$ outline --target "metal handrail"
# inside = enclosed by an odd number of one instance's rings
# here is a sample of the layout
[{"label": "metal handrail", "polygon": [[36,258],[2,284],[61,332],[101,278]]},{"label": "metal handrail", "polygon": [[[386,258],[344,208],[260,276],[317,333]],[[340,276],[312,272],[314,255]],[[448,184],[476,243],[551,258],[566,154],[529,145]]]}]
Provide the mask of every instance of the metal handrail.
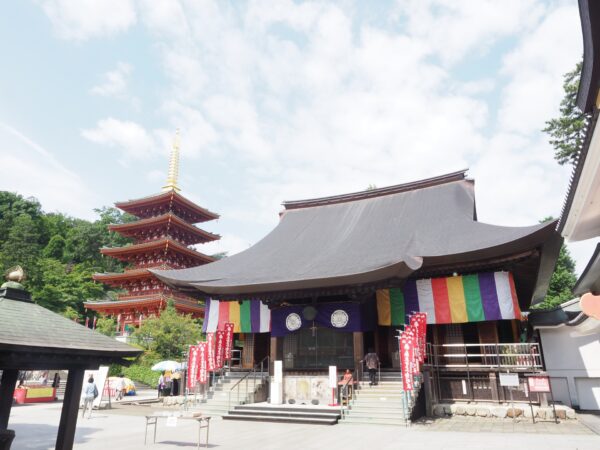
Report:
[{"label": "metal handrail", "polygon": [[253,389],[256,390],[256,374],[259,364],[260,366],[260,374],[261,383],[264,378],[263,372],[263,363],[267,360],[267,369],[269,366],[270,357],[266,355],[259,363],[255,364],[251,371],[250,371],[234,384],[229,391],[228,396],[228,411],[231,407],[231,395],[234,389],[237,389],[237,401],[239,405],[239,388],[243,380],[246,382],[246,393],[248,393],[248,381],[251,374],[253,375]]}]

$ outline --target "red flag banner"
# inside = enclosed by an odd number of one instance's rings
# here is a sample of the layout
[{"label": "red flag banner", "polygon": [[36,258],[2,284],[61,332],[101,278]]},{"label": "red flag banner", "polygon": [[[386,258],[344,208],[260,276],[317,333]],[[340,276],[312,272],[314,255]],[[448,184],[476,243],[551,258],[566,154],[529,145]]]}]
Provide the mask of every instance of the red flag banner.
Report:
[{"label": "red flag banner", "polygon": [[215,353],[215,332],[208,332],[206,334],[207,342],[206,340],[207,346],[208,369],[208,370],[213,372],[216,368]]},{"label": "red flag banner", "polygon": [[199,362],[198,377],[198,382],[201,384],[206,384],[208,381],[208,347],[207,342],[200,342],[198,345],[198,358]]},{"label": "red flag banner", "polygon": [[233,340],[234,323],[228,322],[224,324],[225,336],[225,359],[230,360],[232,356]]},{"label": "red flag banner", "polygon": [[216,359],[215,368],[219,369],[223,367],[225,359],[225,331],[216,331],[215,358]]},{"label": "red flag banner", "polygon": [[408,391],[413,391],[413,372],[412,368],[414,357],[414,349],[412,336],[405,332],[401,335],[399,344],[402,367],[402,374],[403,390]]},{"label": "red flag banner", "polygon": [[189,351],[188,361],[187,376],[187,387],[189,391],[194,390],[197,383],[198,373],[198,364],[199,350],[197,346],[190,346]]}]

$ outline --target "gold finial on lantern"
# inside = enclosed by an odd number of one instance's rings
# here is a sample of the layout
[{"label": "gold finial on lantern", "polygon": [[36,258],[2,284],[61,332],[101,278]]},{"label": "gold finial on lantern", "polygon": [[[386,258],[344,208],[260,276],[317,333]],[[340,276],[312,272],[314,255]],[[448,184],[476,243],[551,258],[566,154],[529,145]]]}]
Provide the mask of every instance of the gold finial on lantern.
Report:
[{"label": "gold finial on lantern", "polygon": [[6,288],[8,287],[16,289],[25,289],[21,283],[26,278],[24,270],[21,266],[17,265],[17,266],[12,267],[5,272],[5,277],[7,281],[0,286],[0,288]]}]

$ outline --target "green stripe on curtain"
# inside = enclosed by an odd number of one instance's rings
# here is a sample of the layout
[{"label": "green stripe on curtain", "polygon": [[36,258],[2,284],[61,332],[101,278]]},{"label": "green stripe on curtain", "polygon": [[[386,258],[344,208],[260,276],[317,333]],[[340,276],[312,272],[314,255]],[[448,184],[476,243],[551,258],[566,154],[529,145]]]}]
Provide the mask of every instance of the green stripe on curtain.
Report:
[{"label": "green stripe on curtain", "polygon": [[241,332],[248,333],[252,332],[251,319],[251,306],[250,301],[244,300],[240,306],[240,322]]},{"label": "green stripe on curtain", "polygon": [[405,311],[404,298],[402,290],[398,288],[389,289],[390,293],[391,315],[391,325],[403,325],[405,322]]},{"label": "green stripe on curtain", "polygon": [[478,275],[474,274],[472,275],[466,275],[462,277],[467,314],[469,322],[480,321],[485,321],[485,316],[483,308]]}]

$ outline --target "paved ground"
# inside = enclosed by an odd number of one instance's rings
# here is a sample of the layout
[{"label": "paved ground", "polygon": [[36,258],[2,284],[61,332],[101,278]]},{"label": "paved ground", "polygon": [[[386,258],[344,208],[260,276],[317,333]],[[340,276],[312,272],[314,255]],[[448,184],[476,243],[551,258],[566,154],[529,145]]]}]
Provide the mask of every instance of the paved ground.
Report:
[{"label": "paved ground", "polygon": [[[224,421],[216,419],[211,424],[209,448],[223,449],[266,450],[323,449],[400,449],[457,449],[464,450],[470,448],[505,449],[600,449],[600,437],[583,425],[575,421],[558,424],[550,423],[532,424],[524,420],[515,424],[508,420],[484,420],[454,418],[424,421],[409,428],[369,425],[356,425],[320,426]],[[157,411],[157,407],[116,405],[112,411],[94,411],[91,419],[78,419],[75,448],[85,450],[151,449],[152,450],[194,448],[197,436],[197,425],[192,421],[178,421],[176,428],[168,428],[164,420],[159,424],[156,444],[144,446],[145,414]],[[9,427],[16,430],[17,436],[13,445],[14,449],[33,449],[37,450],[53,448],[59,419],[61,405],[57,403],[50,404],[14,406]]]}]

